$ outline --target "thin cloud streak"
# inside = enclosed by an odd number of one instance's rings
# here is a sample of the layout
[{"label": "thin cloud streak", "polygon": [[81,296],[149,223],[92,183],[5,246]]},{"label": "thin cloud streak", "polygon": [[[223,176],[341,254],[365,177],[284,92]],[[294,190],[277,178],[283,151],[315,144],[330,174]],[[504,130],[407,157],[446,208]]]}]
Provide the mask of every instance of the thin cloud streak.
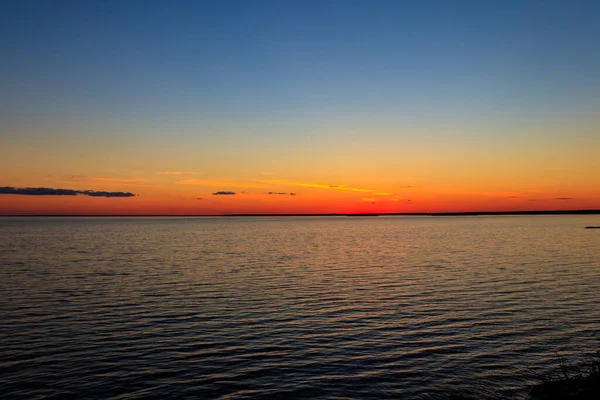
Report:
[{"label": "thin cloud streak", "polygon": [[389,199],[380,200],[374,197],[369,197],[367,198],[363,198],[359,201],[363,202],[367,202],[381,204],[389,203],[408,202],[412,202],[412,200],[411,199],[407,199],[400,197],[393,197]]},{"label": "thin cloud streak", "polygon": [[89,180],[101,182],[128,183],[145,183],[149,182],[148,179],[142,178],[121,178],[99,177],[90,177]]},{"label": "thin cloud streak", "polygon": [[213,187],[224,187],[222,186],[245,188],[267,188],[263,185],[259,185],[257,184],[236,182],[232,180],[224,179],[184,179],[175,182],[175,184],[186,185],[208,186]]},{"label": "thin cloud streak", "polygon": [[147,179],[143,178],[122,178],[100,177],[92,177],[77,175],[71,175],[69,179],[45,179],[49,181],[56,183],[64,183],[71,184],[74,182],[87,184],[108,183],[113,186],[126,187],[130,186],[149,187],[160,187],[155,185]]},{"label": "thin cloud streak", "polygon": [[204,175],[204,173],[200,172],[180,171],[162,171],[157,173],[165,175]]},{"label": "thin cloud streak", "polygon": [[391,193],[385,192],[380,192],[374,189],[369,189],[349,187],[345,185],[332,185],[312,183],[296,182],[292,182],[281,180],[260,180],[261,183],[280,184],[292,186],[305,187],[334,190],[347,191],[366,193],[371,193],[379,195],[391,195]]}]

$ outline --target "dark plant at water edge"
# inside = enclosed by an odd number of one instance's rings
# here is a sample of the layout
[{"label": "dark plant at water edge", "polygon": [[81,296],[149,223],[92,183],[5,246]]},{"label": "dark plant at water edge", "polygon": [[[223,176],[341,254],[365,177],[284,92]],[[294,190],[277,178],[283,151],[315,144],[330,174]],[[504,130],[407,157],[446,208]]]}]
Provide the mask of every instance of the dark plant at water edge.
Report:
[{"label": "dark plant at water edge", "polygon": [[567,364],[559,355],[559,370],[553,374],[549,375],[539,384],[532,387],[529,393],[529,398],[536,400],[556,400],[563,399],[568,400],[572,399],[577,400],[595,400],[600,399],[600,349],[589,360],[580,364]]}]

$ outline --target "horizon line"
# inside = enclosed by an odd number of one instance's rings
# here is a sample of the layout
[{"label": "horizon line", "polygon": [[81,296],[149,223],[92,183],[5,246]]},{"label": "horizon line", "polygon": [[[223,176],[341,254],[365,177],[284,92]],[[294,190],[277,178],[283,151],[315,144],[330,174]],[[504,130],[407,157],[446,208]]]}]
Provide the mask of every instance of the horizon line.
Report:
[{"label": "horizon line", "polygon": [[586,209],[582,210],[532,210],[510,211],[477,211],[455,212],[420,212],[378,213],[237,213],[215,214],[10,214],[0,215],[0,217],[303,217],[336,216],[344,217],[359,216],[432,216],[474,216],[487,215],[491,216],[496,215],[591,215],[600,214],[600,209]]}]

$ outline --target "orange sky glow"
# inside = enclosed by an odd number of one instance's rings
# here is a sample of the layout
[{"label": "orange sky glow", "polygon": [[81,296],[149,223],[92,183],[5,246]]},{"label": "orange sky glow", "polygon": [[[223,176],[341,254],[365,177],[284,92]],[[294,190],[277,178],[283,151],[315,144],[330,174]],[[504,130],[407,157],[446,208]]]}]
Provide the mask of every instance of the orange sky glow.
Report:
[{"label": "orange sky glow", "polygon": [[[86,2],[63,7],[29,7],[14,3],[3,23],[8,39],[1,42],[2,76],[0,90],[0,215],[31,214],[163,214],[209,215],[235,213],[385,213],[600,209],[600,56],[594,3],[555,7],[528,2],[494,5],[483,2],[466,7],[444,2],[432,6],[422,2],[384,2],[376,7],[365,1],[349,6],[344,2],[279,4],[245,7],[219,2],[202,2],[167,8],[124,3]],[[36,193],[26,188],[46,188]]]}]

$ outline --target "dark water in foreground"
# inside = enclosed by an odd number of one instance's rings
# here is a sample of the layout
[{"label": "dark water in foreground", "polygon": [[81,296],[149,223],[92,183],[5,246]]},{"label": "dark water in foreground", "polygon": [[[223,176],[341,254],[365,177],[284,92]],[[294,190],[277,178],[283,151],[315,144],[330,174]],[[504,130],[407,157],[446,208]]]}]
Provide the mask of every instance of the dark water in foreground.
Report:
[{"label": "dark water in foreground", "polygon": [[584,230],[585,225],[600,225],[600,216],[522,216],[516,217],[235,218],[0,218],[0,397],[7,398],[258,398],[265,397],[442,399],[453,391],[484,397],[523,398],[536,376],[556,366],[557,353],[573,358],[582,357],[600,346],[600,230]]}]

